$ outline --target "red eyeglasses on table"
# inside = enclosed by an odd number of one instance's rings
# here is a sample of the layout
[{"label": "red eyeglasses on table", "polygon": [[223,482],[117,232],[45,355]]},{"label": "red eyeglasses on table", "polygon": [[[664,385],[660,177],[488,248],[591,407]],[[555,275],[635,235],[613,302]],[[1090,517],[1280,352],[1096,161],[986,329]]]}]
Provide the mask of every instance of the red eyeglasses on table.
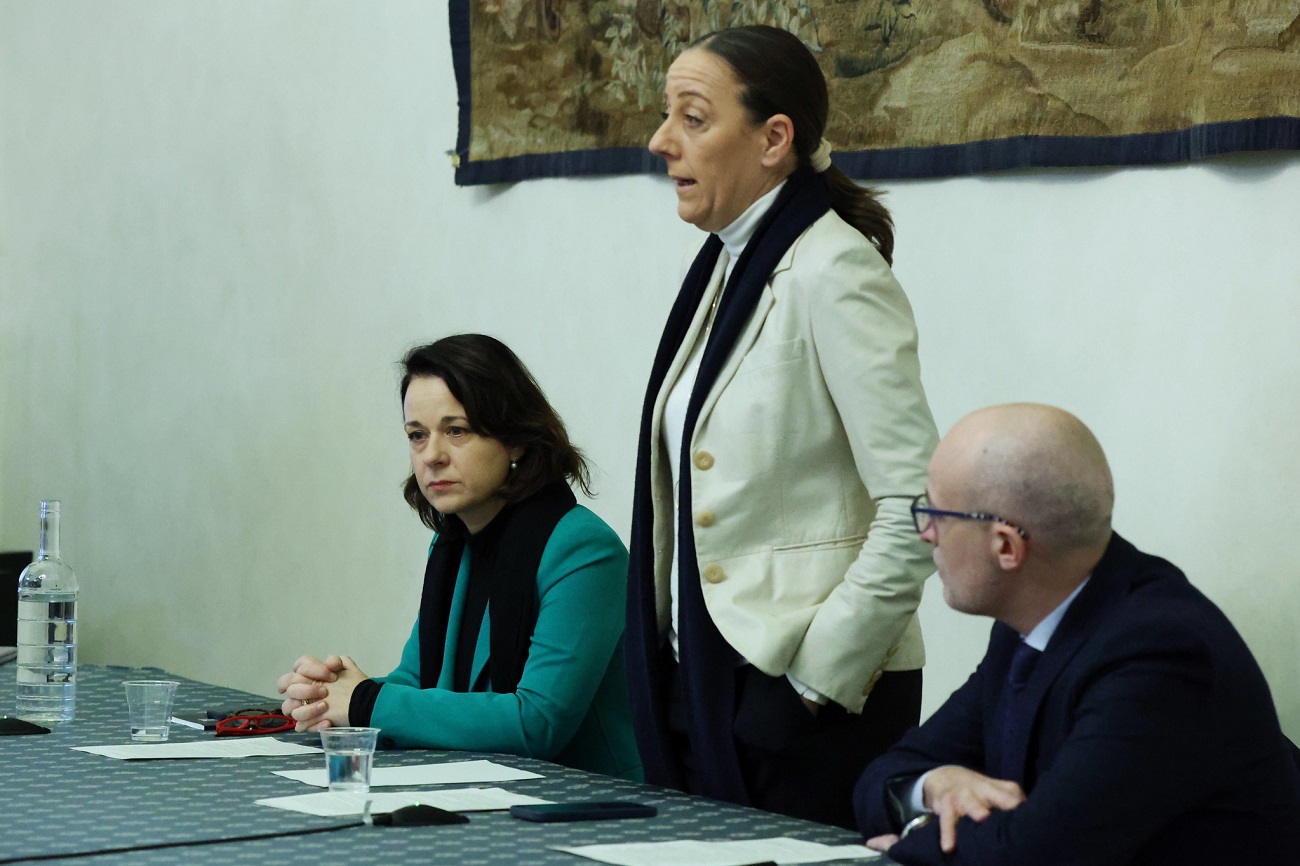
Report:
[{"label": "red eyeglasses on table", "polygon": [[248,707],[216,722],[216,736],[249,736],[273,734],[293,730],[296,724],[295,720],[278,712]]}]

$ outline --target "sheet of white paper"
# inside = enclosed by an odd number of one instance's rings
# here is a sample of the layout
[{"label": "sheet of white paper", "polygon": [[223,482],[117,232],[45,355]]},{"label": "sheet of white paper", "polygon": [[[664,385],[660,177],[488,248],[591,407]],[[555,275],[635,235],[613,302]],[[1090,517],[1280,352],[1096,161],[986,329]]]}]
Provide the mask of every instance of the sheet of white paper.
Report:
[{"label": "sheet of white paper", "polygon": [[455,812],[504,810],[515,804],[538,804],[552,802],[529,796],[513,793],[497,787],[483,788],[468,788],[415,792],[372,793],[367,794],[325,792],[257,800],[257,804],[325,817],[343,817],[363,814],[365,801],[371,800],[371,814],[389,812],[412,804],[424,804]]},{"label": "sheet of white paper", "polygon": [[235,737],[192,742],[175,742],[113,746],[94,746],[72,747],[77,750],[117,759],[161,759],[228,758],[258,756],[290,756],[322,752],[319,747],[286,742],[267,736],[252,737]]},{"label": "sheet of white paper", "polygon": [[659,866],[668,862],[678,866],[736,866],[771,861],[782,864],[816,863],[849,859],[877,859],[880,855],[862,845],[847,845],[831,846],[784,837],[775,837],[765,839],[732,841],[703,841],[681,840],[646,843],[605,844],[572,847],[554,846],[558,850],[617,866]]},{"label": "sheet of white paper", "polygon": [[[371,787],[432,785],[437,784],[471,784],[541,778],[538,774],[509,767],[486,760],[472,760],[458,762],[392,767],[376,767],[372,770]],[[326,769],[314,770],[273,771],[278,775],[318,787],[329,787]]]}]

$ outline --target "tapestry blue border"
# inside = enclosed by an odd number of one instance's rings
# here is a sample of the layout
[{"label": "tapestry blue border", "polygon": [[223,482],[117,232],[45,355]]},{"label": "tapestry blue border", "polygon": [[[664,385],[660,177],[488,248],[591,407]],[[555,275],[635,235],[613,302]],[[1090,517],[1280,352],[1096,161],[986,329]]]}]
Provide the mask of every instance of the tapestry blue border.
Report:
[{"label": "tapestry blue border", "polygon": [[[455,183],[460,186],[483,184],[506,183],[539,178],[632,174],[666,174],[666,164],[643,147],[613,147],[609,148],[568,151],[550,154],[531,154],[493,160],[470,162],[462,155],[456,170]],[[465,153],[458,148],[458,154]]]},{"label": "tapestry blue border", "polygon": [[462,166],[469,169],[469,139],[472,126],[471,107],[470,18],[469,0],[449,0],[449,25],[453,70],[457,88],[458,114],[458,129],[455,149],[456,161],[455,182],[459,185],[491,182],[486,180],[474,181],[462,180]]},{"label": "tapestry blue border", "polygon": [[[967,144],[834,153],[834,162],[852,178],[879,180],[959,176],[1023,168],[1147,165],[1187,162],[1234,152],[1281,150],[1300,150],[1300,117],[1275,117],[1200,125],[1170,132],[1104,137],[1019,136]],[[470,0],[452,0],[449,4],[452,55],[459,102],[455,181],[460,186],[516,182],[533,178],[622,174],[664,174],[664,163],[643,147],[618,147],[537,154],[474,162],[469,160],[469,142],[472,123],[470,64]]]},{"label": "tapestry blue border", "polygon": [[1234,152],[1300,149],[1300,117],[1279,117],[1207,124],[1171,132],[1102,137],[1023,136],[957,145],[835,153],[832,159],[850,178],[899,179],[957,176],[1024,168],[1153,165],[1189,162]]}]

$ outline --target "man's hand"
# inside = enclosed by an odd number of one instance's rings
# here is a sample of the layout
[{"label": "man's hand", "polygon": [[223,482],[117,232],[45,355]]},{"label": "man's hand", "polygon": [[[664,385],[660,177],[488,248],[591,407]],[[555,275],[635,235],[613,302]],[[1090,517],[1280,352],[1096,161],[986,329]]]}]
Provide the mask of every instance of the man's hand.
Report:
[{"label": "man's hand", "polygon": [[869,849],[880,852],[886,852],[895,844],[899,841],[900,837],[896,834],[885,834],[866,840],[865,845]]},{"label": "man's hand", "polygon": [[923,801],[927,809],[939,817],[940,825],[940,846],[943,852],[950,853],[956,849],[956,824],[961,817],[968,817],[978,822],[987,818],[992,810],[1013,810],[1025,801],[1025,795],[1019,784],[1012,781],[991,778],[963,767],[948,765],[931,770],[924,779]]}]

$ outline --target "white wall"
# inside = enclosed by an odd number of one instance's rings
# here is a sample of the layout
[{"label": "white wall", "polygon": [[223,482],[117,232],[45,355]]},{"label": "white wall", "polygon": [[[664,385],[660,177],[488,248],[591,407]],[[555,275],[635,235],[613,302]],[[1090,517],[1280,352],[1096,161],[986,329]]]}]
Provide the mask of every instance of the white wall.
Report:
[{"label": "white wall", "polygon": [[[506,339],[530,365],[599,469],[597,511],[626,535],[641,391],[691,229],[676,220],[671,187],[654,178],[542,181],[489,189],[456,189],[446,152],[454,145],[456,112],[445,5],[412,0],[380,3],[0,0],[0,548],[31,546],[39,497],[64,499],[65,555],[82,577],[85,660],[161,666],[183,675],[264,692],[298,653],[351,652],[368,672],[387,672],[415,615],[426,534],[399,497],[405,467],[394,363],[408,345],[458,330],[484,330]],[[1023,173],[984,178],[887,184],[899,231],[897,272],[911,296],[920,326],[925,380],[941,430],[973,407],[1020,398],[1061,404],[1090,422],[1109,451],[1118,484],[1118,528],[1141,546],[1170,557],[1229,612],[1262,661],[1291,735],[1300,737],[1299,548],[1295,543],[1300,361],[1300,161],[1284,153],[1170,168]],[[948,613],[933,586],[922,608],[928,638],[927,713],[959,684],[981,653],[988,623]]]}]

